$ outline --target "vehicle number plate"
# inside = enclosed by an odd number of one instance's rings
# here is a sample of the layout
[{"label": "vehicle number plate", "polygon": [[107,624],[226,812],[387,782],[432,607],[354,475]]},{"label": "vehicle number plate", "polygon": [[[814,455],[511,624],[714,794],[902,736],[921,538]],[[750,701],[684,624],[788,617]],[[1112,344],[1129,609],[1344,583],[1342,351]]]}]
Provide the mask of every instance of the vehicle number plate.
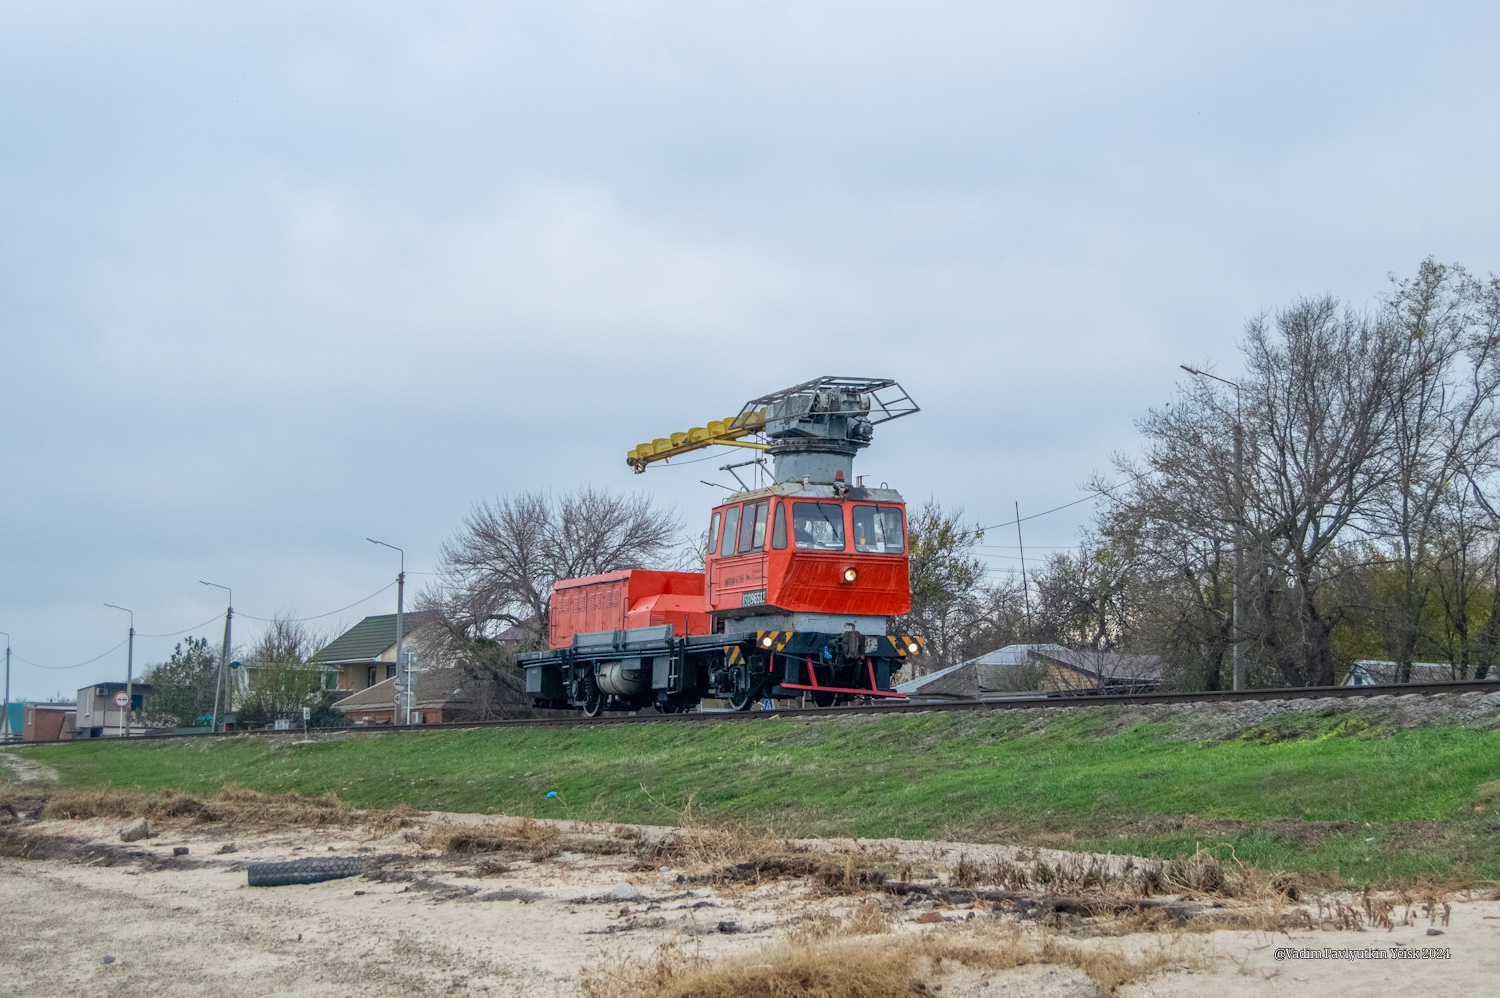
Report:
[{"label": "vehicle number plate", "polygon": [[762,589],[743,593],[741,607],[747,607],[764,605],[766,598],[766,590]]}]

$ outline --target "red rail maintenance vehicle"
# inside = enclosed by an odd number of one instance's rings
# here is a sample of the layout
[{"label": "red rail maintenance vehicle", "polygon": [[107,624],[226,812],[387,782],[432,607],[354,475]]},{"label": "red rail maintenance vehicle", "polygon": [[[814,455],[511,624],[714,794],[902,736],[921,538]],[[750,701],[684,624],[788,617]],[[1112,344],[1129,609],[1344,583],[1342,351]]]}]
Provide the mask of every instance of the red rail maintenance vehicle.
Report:
[{"label": "red rail maintenance vehicle", "polygon": [[[888,632],[890,619],[910,609],[909,565],[904,502],[897,491],[866,486],[853,475],[853,456],[872,440],[874,425],[920,410],[896,381],[827,376],[752,401],[737,416],[637,446],[626,459],[636,471],[695,450],[724,445],[767,451],[775,462],[768,470],[762,458],[724,466],[743,487],[711,512],[703,573],[633,571],[562,581],[555,586],[550,605],[550,650],[520,655],[529,693],[539,707],[579,708],[592,717],[605,710],[687,710],[708,698],[721,698],[740,711],[762,700],[808,696],[821,707],[860,698],[902,698],[889,681],[907,658],[922,654],[922,638]],[[734,470],[753,465],[769,471],[770,485],[749,487]]]}]

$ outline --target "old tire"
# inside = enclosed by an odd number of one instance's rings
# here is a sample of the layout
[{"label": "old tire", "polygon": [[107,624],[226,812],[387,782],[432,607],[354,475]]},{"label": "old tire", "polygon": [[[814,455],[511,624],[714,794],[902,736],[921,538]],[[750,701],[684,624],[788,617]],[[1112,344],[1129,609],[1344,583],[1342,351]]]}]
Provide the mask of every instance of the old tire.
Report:
[{"label": "old tire", "polygon": [[248,887],[272,887],[315,883],[354,876],[361,871],[361,859],[354,857],[318,857],[281,862],[253,863],[248,865]]}]

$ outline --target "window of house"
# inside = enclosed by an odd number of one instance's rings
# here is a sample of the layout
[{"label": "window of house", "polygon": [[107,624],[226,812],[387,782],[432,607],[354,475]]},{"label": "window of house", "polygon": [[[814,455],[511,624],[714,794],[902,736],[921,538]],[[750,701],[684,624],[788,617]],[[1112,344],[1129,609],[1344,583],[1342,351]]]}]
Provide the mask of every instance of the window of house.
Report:
[{"label": "window of house", "polygon": [[718,531],[721,520],[721,516],[720,512],[716,511],[712,514],[710,529],[708,534],[707,549],[710,554],[715,550],[718,540]]},{"label": "window of house", "polygon": [[852,511],[853,538],[856,551],[874,553],[903,553],[905,548],[901,509],[896,508],[856,505]]},{"label": "window of house", "polygon": [[786,503],[778,502],[776,506],[772,536],[772,548],[778,550],[785,549],[787,545],[786,522]]},{"label": "window of house", "polygon": [[397,666],[395,663],[391,663],[385,666],[385,679],[393,678],[396,674],[397,670]]},{"label": "window of house", "polygon": [[375,685],[377,681],[377,666],[367,666],[366,687]]},{"label": "window of house", "polygon": [[842,505],[835,503],[795,502],[793,507],[794,535],[796,547],[800,549],[829,550],[843,550],[845,546],[844,535],[843,510]]},{"label": "window of house", "polygon": [[727,557],[734,554],[739,521],[740,507],[736,506],[728,509],[725,513],[723,537],[719,552],[720,557]]}]

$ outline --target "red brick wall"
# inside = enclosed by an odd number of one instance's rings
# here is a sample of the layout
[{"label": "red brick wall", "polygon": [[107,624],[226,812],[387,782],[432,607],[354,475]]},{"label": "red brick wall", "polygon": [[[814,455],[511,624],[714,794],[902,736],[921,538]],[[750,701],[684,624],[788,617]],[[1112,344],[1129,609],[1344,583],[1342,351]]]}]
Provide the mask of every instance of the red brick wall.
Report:
[{"label": "red brick wall", "polygon": [[24,741],[34,741],[55,740],[62,737],[66,710],[40,709],[29,707],[25,708],[22,737]]}]

